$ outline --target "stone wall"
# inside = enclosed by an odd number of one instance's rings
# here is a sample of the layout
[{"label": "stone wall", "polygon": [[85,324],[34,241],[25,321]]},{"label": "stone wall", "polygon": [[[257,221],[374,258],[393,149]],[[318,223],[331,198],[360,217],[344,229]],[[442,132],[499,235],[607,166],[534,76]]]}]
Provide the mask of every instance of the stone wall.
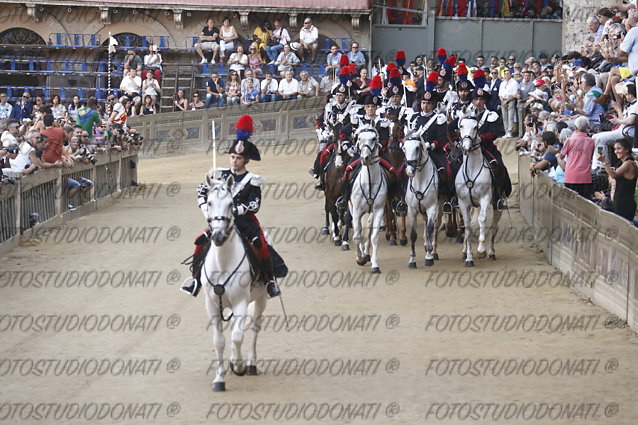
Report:
[{"label": "stone wall", "polygon": [[589,31],[586,24],[587,18],[596,14],[597,10],[603,7],[610,7],[619,3],[617,0],[564,0],[563,23],[562,31],[563,52],[566,52],[580,49]]}]

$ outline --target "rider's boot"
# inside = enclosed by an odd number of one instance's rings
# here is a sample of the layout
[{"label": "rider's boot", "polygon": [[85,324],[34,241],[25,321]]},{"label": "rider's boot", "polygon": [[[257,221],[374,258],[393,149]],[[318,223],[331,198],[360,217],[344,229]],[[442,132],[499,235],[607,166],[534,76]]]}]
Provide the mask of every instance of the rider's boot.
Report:
[{"label": "rider's boot", "polygon": [[192,273],[192,276],[184,280],[180,288],[182,291],[195,297],[197,296],[202,286],[201,281],[201,271],[207,250],[207,245],[210,243],[209,230],[208,230],[198,237],[195,242],[196,247],[190,269]]},{"label": "rider's boot", "polygon": [[350,184],[346,181],[342,192],[342,196],[341,196],[337,199],[335,204],[337,208],[341,210],[346,210],[350,195]]},{"label": "rider's boot", "polygon": [[273,264],[270,256],[267,258],[262,260],[262,268],[265,276],[266,284],[266,291],[269,297],[272,298],[281,295],[281,292],[277,285],[274,275]]}]

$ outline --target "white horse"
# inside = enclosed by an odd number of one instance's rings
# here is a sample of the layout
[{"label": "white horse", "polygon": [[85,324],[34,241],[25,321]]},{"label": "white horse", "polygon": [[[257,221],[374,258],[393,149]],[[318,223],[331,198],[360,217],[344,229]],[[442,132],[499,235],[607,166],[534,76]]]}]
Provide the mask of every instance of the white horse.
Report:
[{"label": "white horse", "polygon": [[[256,345],[267,300],[265,284],[254,282],[244,245],[234,225],[232,189],[233,180],[232,175],[225,181],[215,180],[207,176],[206,180],[210,188],[207,201],[207,220],[211,233],[211,244],[203,265],[201,275],[202,283],[206,289],[206,307],[213,329],[213,341],[218,363],[216,374],[213,384],[213,391],[225,391],[224,377],[227,371],[223,358],[225,346],[225,340],[223,332],[223,322],[231,319],[223,316],[223,308],[230,307],[234,319],[231,335],[232,348],[229,364],[232,371],[238,375],[256,375]],[[241,346],[243,339],[243,325],[246,318],[248,305],[254,301],[254,309],[252,326],[253,338],[247,362],[244,364],[241,354]]]},{"label": "white horse", "polygon": [[[485,224],[488,210],[492,204],[493,188],[493,179],[489,164],[482,154],[478,132],[479,124],[476,117],[469,114],[459,119],[459,128],[463,151],[463,162],[455,180],[455,185],[459,206],[465,225],[465,236],[463,253],[465,258],[465,267],[474,267],[470,241],[471,231],[470,207],[479,208],[477,219],[479,226],[478,248],[477,248],[479,258],[485,257]],[[495,260],[494,240],[498,229],[498,225],[502,212],[493,208],[492,221],[489,229],[490,237],[489,260]]]},{"label": "white horse", "polygon": [[[371,260],[371,273],[380,273],[377,261],[377,247],[379,230],[383,223],[385,205],[387,200],[388,186],[387,178],[379,162],[379,152],[380,146],[378,133],[373,127],[366,125],[357,130],[355,134],[357,141],[357,148],[360,153],[361,168],[353,184],[349,204],[353,226],[353,240],[357,247],[356,263],[362,266]],[[363,239],[361,220],[364,214],[368,214],[368,220],[367,225],[369,229],[368,234]]]},{"label": "white horse", "polygon": [[405,136],[402,148],[405,155],[406,173],[408,180],[405,193],[405,201],[408,207],[408,214],[411,225],[410,235],[411,251],[408,268],[416,268],[415,242],[417,238],[416,227],[418,214],[423,216],[425,224],[424,228],[425,266],[432,266],[435,260],[439,260],[437,250],[437,230],[441,225],[440,203],[444,202],[439,197],[439,177],[435,166],[428,153],[431,143],[424,142],[419,132],[410,129]]}]

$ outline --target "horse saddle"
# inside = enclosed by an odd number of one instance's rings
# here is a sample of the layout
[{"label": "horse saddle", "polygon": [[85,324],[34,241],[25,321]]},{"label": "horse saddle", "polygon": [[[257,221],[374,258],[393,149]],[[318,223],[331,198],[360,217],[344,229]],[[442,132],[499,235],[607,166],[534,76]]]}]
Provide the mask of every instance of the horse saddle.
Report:
[{"label": "horse saddle", "polygon": [[252,282],[259,280],[263,280],[265,277],[262,264],[263,263],[262,258],[259,247],[254,245],[244,237],[240,237],[244,246],[244,247],[249,264],[251,273],[251,278]]}]

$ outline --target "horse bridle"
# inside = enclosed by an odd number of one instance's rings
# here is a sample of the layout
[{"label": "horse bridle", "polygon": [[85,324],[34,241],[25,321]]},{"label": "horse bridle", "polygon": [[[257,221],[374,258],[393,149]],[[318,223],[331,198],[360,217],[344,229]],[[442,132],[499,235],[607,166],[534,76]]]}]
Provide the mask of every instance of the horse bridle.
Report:
[{"label": "horse bridle", "polygon": [[[463,161],[463,175],[465,182],[469,194],[471,205],[475,207],[479,206],[475,204],[472,194],[472,189],[481,172],[483,168],[490,168],[485,166],[486,161],[481,155],[483,161],[476,175],[473,179],[470,178],[468,172],[468,165],[469,161],[467,159]],[[460,120],[466,119],[470,119],[477,122],[476,133],[472,136],[467,135],[462,138],[462,140],[469,139],[471,142],[470,149],[467,150],[466,155],[480,148],[480,143],[481,142],[477,143],[478,139],[478,120],[474,117],[465,117]]]},{"label": "horse bridle", "polygon": [[[357,147],[360,153],[365,148],[369,148],[371,155],[371,161],[366,167],[368,175],[368,179],[370,183],[372,182],[370,170],[369,166],[379,162],[380,158],[379,154],[373,156],[373,153],[376,149],[378,152],[378,142],[375,142],[375,146],[372,147],[365,143],[362,147],[359,147],[359,143],[357,143]],[[361,191],[365,198],[370,210],[374,204],[375,200],[378,195],[383,184],[383,180],[385,173],[381,170],[382,181],[379,184],[375,194],[372,194],[372,185],[370,184],[369,196],[366,196],[360,180],[359,183]],[[365,131],[377,133],[373,129],[363,130]],[[377,137],[378,140],[378,134]]]},{"label": "horse bridle", "polygon": [[462,121],[466,119],[469,120],[473,120],[477,122],[477,126],[475,130],[476,132],[473,136],[468,135],[464,136],[461,139],[462,141],[470,139],[471,143],[469,150],[468,148],[468,153],[480,148],[480,143],[476,143],[477,139],[478,131],[478,120],[474,117],[464,117],[459,121]]},{"label": "horse bridle", "polygon": [[[418,171],[422,170],[429,161],[430,159],[429,155],[424,155],[424,143],[421,138],[418,149],[418,156],[417,160],[406,161],[406,165],[412,166]],[[411,183],[414,181],[414,176],[409,178],[409,188],[419,202],[419,213],[423,215],[426,212],[421,210],[421,201],[429,188],[433,182],[435,177],[436,171],[434,171],[428,183],[423,191],[416,191]],[[421,161],[425,156],[425,161],[421,162]],[[416,165],[414,164],[416,161]]]}]

